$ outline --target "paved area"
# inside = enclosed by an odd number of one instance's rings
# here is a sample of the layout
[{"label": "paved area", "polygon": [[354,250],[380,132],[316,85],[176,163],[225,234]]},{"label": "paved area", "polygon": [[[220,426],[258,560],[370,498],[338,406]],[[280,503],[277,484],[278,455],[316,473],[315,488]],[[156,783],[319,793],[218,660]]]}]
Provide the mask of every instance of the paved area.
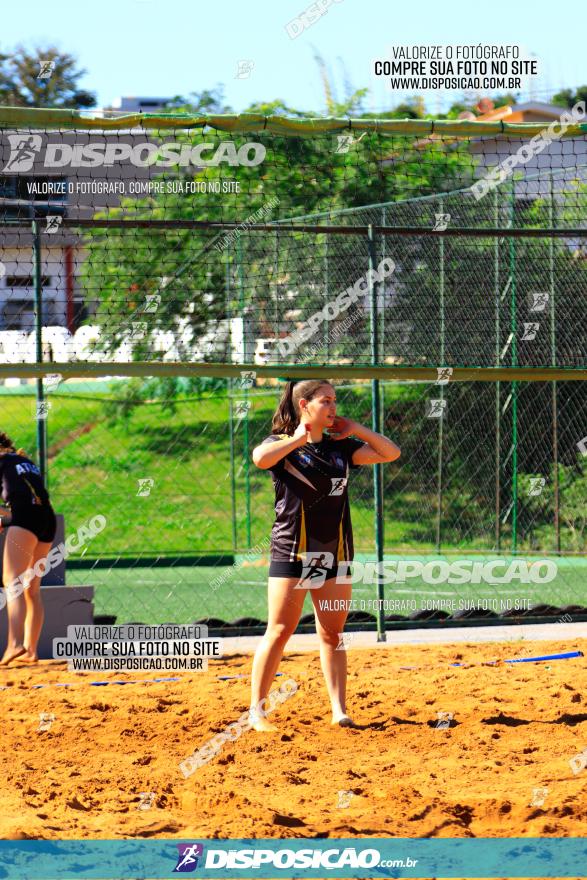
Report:
[{"label": "paved area", "polygon": [[[464,642],[515,642],[521,640],[533,641],[538,640],[571,640],[577,638],[587,638],[587,621],[572,623],[526,624],[497,626],[463,627],[444,629],[412,629],[386,633],[387,642],[378,642],[376,631],[353,632],[352,648],[385,648],[399,644],[446,644]],[[224,655],[253,653],[262,636],[244,636],[240,637],[222,639],[222,651]],[[294,634],[287,644],[285,651],[318,651],[318,639],[315,633],[308,634]]]}]

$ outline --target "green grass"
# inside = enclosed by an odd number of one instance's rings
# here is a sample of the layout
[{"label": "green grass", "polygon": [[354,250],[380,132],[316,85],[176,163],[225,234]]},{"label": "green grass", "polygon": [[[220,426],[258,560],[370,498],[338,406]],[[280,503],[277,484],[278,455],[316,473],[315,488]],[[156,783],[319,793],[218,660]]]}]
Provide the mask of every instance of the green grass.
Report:
[{"label": "green grass", "polygon": [[[69,382],[49,396],[49,489],[56,509],[65,515],[68,534],[99,513],[106,518],[106,528],[89,542],[82,555],[92,558],[199,555],[233,552],[228,409],[227,399],[219,396],[178,402],[174,413],[155,402],[139,406],[127,421],[108,422],[104,403],[113,392],[102,385],[71,392]],[[157,568],[144,567],[69,571],[68,583],[93,583],[96,588],[96,613],[116,615],[120,621],[184,622],[208,616],[232,620],[246,615],[265,619],[267,568],[242,567],[215,593],[208,584],[221,570],[202,566]],[[270,474],[256,469],[250,458],[251,449],[268,434],[275,403],[273,396],[251,396],[246,445],[244,421],[235,421],[235,462],[237,545],[243,553],[250,546],[266,546],[273,519],[274,492]],[[436,488],[433,475],[424,489],[419,480],[411,487],[410,454],[404,470],[396,464],[385,465],[385,545],[387,552],[434,553]],[[587,571],[576,558],[559,560],[559,578],[551,585],[490,586],[485,594],[479,586],[432,588],[414,579],[403,586],[386,585],[384,594],[402,598],[451,595],[465,598],[501,595],[526,597],[560,607],[584,601]],[[356,554],[374,554],[374,530],[372,468],[351,471],[350,494]],[[25,394],[1,394],[1,427],[33,455],[35,449],[34,386]],[[443,519],[443,551],[492,550],[493,526],[480,506],[466,503],[463,514],[471,530],[458,539]],[[344,414],[370,425],[370,389],[365,386],[346,392],[340,408]],[[355,597],[368,599],[377,596],[374,585],[356,584]],[[153,480],[153,488],[146,498],[137,495],[140,479]],[[247,483],[250,497],[250,545],[247,533]],[[409,391],[403,386],[397,387],[397,401]],[[305,610],[312,610],[307,596]]]},{"label": "green grass", "polygon": [[[99,400],[77,399],[69,396],[65,405],[63,396],[49,394],[47,399],[50,404],[49,419],[50,430],[48,434],[49,448],[65,442],[84,425],[93,424],[101,418],[103,408]],[[21,447],[36,459],[36,404],[33,388],[29,393],[5,394],[0,395],[1,429],[11,436],[17,447]]]},{"label": "green grass", "polygon": [[[225,567],[181,566],[166,568],[77,569],[68,572],[68,584],[82,585],[91,584],[95,589],[95,615],[115,615],[118,622],[165,623],[187,623],[205,617],[217,617],[229,622],[248,615],[266,621],[268,567],[243,566],[240,558],[236,568]],[[429,585],[420,578],[409,578],[405,584],[385,584],[385,599],[415,600],[419,611],[423,602],[452,599],[468,601],[497,600],[496,614],[505,611],[509,603],[514,609],[516,600],[525,600],[525,605],[547,604],[562,607],[572,604],[584,604],[587,560],[570,558],[557,560],[558,573],[556,579],[546,584],[525,584],[518,580],[508,584]],[[367,601],[378,598],[376,585],[358,582],[353,585],[353,599]],[[228,579],[215,591],[209,584],[224,572]],[[312,612],[311,598],[307,593],[303,613]],[[408,615],[410,610],[397,610],[401,614]],[[389,560],[400,557],[385,556]]]}]

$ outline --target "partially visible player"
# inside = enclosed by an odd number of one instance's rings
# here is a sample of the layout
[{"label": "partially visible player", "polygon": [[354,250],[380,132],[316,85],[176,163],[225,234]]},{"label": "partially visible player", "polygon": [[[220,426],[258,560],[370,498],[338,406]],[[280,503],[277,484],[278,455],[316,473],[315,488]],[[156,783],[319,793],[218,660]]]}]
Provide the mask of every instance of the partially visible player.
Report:
[{"label": "partially visible player", "polygon": [[310,556],[324,561],[323,585],[311,590],[320,645],[320,657],[332,710],[332,724],[345,727],[354,725],[346,710],[346,689],[347,667],[346,650],[338,648],[348,612],[352,583],[345,571],[353,557],[353,540],[347,486],[350,468],[396,460],[401,451],[390,439],[356,422],[336,415],[336,395],[334,387],[326,380],[306,380],[298,382],[288,382],[272,422],[272,434],[253,450],[253,460],[259,468],[270,470],[274,480],[276,517],[272,532],[268,592],[268,620],[266,632],[256,651],[253,666],[250,718],[252,727],[259,731],[277,730],[264,715],[264,705],[287,642],[297,627],[306,593],[306,583],[310,586],[309,570],[315,563],[304,564]]},{"label": "partially visible player", "polygon": [[0,510],[0,529],[6,529],[3,560],[3,581],[6,592],[8,623],[8,640],[6,649],[0,661],[0,666],[5,666],[17,659],[23,662],[34,663],[38,660],[37,649],[44,618],[44,613],[40,585],[41,577],[35,575],[24,589],[18,587],[19,578],[50,552],[56,531],[56,517],[38,467],[24,453],[22,449],[16,450],[12,440],[4,433],[0,431],[0,496],[8,507]]}]

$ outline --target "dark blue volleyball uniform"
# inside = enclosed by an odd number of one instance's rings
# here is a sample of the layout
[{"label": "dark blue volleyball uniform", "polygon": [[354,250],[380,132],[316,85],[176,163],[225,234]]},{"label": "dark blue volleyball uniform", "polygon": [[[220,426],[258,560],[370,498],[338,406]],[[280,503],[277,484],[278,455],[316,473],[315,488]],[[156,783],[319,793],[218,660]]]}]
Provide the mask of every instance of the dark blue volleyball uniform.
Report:
[{"label": "dark blue volleyball uniform", "polygon": [[38,467],[30,459],[16,453],[8,453],[0,456],[0,495],[11,512],[11,526],[19,526],[33,532],[41,542],[53,542],[56,530],[56,517]]},{"label": "dark blue volleyball uniform", "polygon": [[[321,553],[328,571],[336,570],[339,563],[352,561],[354,552],[352,528],[348,495],[349,470],[360,467],[352,463],[352,454],[365,443],[351,436],[342,440],[334,440],[325,434],[318,443],[308,443],[289,453],[271,468],[275,491],[275,520],[272,530],[270,576],[300,576],[304,565],[320,565]],[[270,443],[289,436],[285,434],[271,434],[262,443]]]}]

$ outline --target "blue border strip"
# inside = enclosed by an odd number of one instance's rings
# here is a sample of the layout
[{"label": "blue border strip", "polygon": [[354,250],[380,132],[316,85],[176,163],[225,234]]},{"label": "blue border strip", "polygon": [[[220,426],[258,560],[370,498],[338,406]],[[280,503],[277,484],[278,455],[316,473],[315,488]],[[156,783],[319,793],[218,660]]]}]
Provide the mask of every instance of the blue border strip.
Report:
[{"label": "blue border strip", "polygon": [[[401,878],[507,878],[529,877],[544,878],[587,877],[587,838],[526,838],[459,839],[363,838],[326,839],[204,839],[183,841],[179,839],[68,841],[0,841],[0,875],[7,880],[125,880],[140,877],[156,880],[187,874],[197,878],[298,878],[396,877]],[[393,859],[394,865],[381,863]],[[183,859],[183,868],[175,870]],[[256,858],[258,866],[250,864]]]}]

